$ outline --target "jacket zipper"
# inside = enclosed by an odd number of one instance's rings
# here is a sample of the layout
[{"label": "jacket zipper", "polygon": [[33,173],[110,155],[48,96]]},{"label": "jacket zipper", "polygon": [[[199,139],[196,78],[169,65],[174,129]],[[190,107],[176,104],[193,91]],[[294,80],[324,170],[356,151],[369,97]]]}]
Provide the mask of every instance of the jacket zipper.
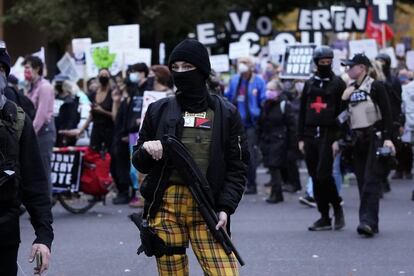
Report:
[{"label": "jacket zipper", "polygon": [[165,162],[162,168],[159,180],[158,181],[157,186],[155,190],[153,195],[153,199],[150,205],[147,216],[147,221],[149,221],[150,215],[151,210],[155,201],[155,197],[159,189],[160,184],[163,177],[163,176],[167,162],[165,160]]},{"label": "jacket zipper", "polygon": [[242,160],[242,156],[241,141],[241,136],[238,136],[238,144],[240,155],[240,160]]}]

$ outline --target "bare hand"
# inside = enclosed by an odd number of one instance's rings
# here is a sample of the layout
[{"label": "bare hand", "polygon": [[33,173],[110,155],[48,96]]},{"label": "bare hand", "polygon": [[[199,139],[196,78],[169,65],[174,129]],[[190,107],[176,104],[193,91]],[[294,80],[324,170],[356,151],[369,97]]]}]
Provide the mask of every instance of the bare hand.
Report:
[{"label": "bare hand", "polygon": [[298,143],[298,147],[301,153],[304,154],[305,154],[304,146],[304,142],[303,141],[299,141]]},{"label": "bare hand", "polygon": [[389,147],[391,149],[392,155],[395,155],[396,154],[396,150],[394,145],[392,141],[390,140],[384,140],[383,147]]},{"label": "bare hand", "polygon": [[32,263],[35,259],[36,252],[37,253],[41,254],[42,264],[39,270],[38,271],[35,267],[35,273],[40,274],[47,270],[49,266],[50,252],[49,248],[46,245],[42,244],[38,244],[36,243],[32,245],[31,255],[30,253],[29,262]]},{"label": "bare hand", "polygon": [[227,213],[223,211],[222,210],[219,214],[219,220],[217,225],[216,226],[216,230],[218,230],[222,227],[225,231],[226,229],[227,222],[228,218]]},{"label": "bare hand", "polygon": [[355,91],[355,87],[353,85],[351,86],[350,86],[347,88],[346,89],[343,93],[342,96],[342,100],[348,100],[351,94]]},{"label": "bare hand", "polygon": [[332,144],[332,148],[333,156],[335,157],[339,152],[340,151],[338,142],[336,141]]},{"label": "bare hand", "polygon": [[73,129],[69,130],[61,130],[60,129],[59,134],[63,134],[63,135],[72,137],[76,137],[78,138],[81,134],[81,130],[77,129]]},{"label": "bare hand", "polygon": [[162,141],[157,140],[155,141],[151,141],[143,142],[145,143],[141,146],[147,151],[147,153],[151,155],[153,159],[158,161],[159,160],[162,158],[163,154],[163,148],[161,142]]}]

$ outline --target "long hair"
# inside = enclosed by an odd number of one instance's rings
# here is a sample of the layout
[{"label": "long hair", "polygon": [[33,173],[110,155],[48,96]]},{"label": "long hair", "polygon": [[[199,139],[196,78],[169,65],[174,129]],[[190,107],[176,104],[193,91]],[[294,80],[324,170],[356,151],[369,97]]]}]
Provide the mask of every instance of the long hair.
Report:
[{"label": "long hair", "polygon": [[386,77],[383,72],[382,64],[379,61],[375,60],[376,61],[371,61],[372,67],[369,67],[368,71],[368,75],[374,79],[382,82],[386,81]]}]

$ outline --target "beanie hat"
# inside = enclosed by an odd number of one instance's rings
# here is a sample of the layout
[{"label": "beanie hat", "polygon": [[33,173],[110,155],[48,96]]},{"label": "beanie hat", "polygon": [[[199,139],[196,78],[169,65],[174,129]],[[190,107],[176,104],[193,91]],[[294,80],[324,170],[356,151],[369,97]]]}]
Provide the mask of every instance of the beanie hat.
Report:
[{"label": "beanie hat", "polygon": [[209,59],[209,55],[205,46],[198,41],[194,39],[186,39],[178,44],[173,50],[169,58],[169,66],[170,70],[173,63],[177,61],[184,61],[189,63],[197,67],[200,72],[204,75],[206,79],[208,78],[211,70],[210,60]]},{"label": "beanie hat", "polygon": [[2,63],[4,67],[6,74],[7,77],[10,73],[11,65],[10,57],[5,49],[4,51],[0,51],[0,63]]}]

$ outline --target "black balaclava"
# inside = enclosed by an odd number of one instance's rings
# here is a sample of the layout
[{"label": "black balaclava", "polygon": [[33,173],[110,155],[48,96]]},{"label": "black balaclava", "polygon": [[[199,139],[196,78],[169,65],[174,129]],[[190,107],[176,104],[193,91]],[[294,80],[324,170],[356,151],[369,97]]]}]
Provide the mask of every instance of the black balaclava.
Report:
[{"label": "black balaclava", "polygon": [[[207,50],[201,43],[193,39],[186,39],[177,45],[172,52],[169,59],[169,67],[171,71],[175,86],[177,87],[176,97],[182,109],[183,110],[196,113],[206,111],[208,107],[208,98],[209,94],[206,85],[206,81],[209,76],[211,69],[211,67]],[[195,66],[195,70],[184,72],[176,72],[171,69],[172,64],[177,61],[182,61],[187,62]]]},{"label": "black balaclava", "polygon": [[4,94],[4,91],[7,86],[7,77],[9,76],[10,72],[11,64],[10,57],[5,49],[4,51],[0,52],[0,62],[2,65],[5,71],[5,75],[1,74],[0,75],[0,110],[2,110],[7,100]]},{"label": "black balaclava", "polygon": [[327,65],[321,65],[317,64],[317,69],[318,75],[322,78],[329,78],[331,76],[332,72],[332,61],[331,64]]}]

